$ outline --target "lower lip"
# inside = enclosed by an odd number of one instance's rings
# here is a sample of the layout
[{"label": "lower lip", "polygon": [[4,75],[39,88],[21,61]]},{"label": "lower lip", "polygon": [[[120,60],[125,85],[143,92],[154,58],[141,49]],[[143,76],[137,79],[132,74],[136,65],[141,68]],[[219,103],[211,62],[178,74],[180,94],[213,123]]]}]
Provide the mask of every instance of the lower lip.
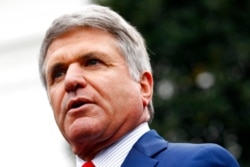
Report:
[{"label": "lower lip", "polygon": [[89,108],[91,104],[90,103],[86,103],[88,104],[85,104],[81,106],[76,108],[70,108],[72,109],[68,110],[68,114],[75,114],[84,113],[88,111],[89,110],[91,109]]}]

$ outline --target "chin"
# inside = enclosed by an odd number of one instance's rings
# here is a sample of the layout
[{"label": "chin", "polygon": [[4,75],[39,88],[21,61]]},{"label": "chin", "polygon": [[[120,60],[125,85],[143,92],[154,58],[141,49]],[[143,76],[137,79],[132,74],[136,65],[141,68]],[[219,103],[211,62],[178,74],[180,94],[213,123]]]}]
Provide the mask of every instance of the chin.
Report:
[{"label": "chin", "polygon": [[91,123],[83,122],[79,125],[80,124],[73,124],[66,130],[66,134],[68,141],[76,142],[76,143],[80,142],[84,142],[92,140],[101,136],[103,132],[104,129],[102,128],[98,128],[97,124],[92,121]]}]

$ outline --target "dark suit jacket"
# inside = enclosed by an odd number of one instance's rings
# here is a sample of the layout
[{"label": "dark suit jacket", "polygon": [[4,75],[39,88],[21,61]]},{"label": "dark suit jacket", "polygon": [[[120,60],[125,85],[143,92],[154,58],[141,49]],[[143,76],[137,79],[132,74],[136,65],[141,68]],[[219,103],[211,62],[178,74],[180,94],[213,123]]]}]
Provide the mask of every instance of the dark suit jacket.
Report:
[{"label": "dark suit jacket", "polygon": [[233,156],[226,150],[220,146],[216,144],[199,144],[177,143],[171,143],[165,140],[161,137],[153,130],[151,130],[142,136],[135,144],[130,151],[128,155],[122,165],[122,167],[239,167],[237,162]]}]

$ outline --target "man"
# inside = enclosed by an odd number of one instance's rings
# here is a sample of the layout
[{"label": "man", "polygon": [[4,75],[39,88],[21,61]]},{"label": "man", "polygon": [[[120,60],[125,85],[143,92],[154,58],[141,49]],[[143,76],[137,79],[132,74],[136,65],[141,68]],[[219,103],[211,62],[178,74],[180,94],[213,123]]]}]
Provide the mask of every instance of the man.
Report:
[{"label": "man", "polygon": [[167,142],[154,131],[149,129],[148,122],[152,119],[154,111],[152,102],[153,86],[153,78],[148,54],[143,39],[137,30],[127,23],[123,18],[113,11],[108,8],[95,5],[88,5],[81,11],[66,15],[60,17],[53,22],[46,34],[42,44],[39,63],[40,72],[43,83],[46,89],[51,106],[53,110],[56,122],[62,134],[69,144],[76,155],[77,167],[81,167],[86,162],[93,162],[95,166],[111,167],[141,167],[166,166],[170,167],[191,166],[212,166],[235,167],[239,165],[230,153],[218,145],[212,144],[176,144]]}]

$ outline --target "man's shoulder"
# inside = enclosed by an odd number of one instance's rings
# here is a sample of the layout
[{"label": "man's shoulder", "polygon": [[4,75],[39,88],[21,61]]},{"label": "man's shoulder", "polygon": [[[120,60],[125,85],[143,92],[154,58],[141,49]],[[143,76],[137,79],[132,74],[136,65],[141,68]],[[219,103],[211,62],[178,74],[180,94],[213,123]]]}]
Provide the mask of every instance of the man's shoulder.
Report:
[{"label": "man's shoulder", "polygon": [[214,152],[218,152],[218,153],[226,151],[224,148],[217,144],[211,143],[201,143],[203,144],[195,143],[180,143],[168,142],[168,151],[180,151],[184,153],[184,154],[187,153],[191,152],[194,153],[196,152],[199,153],[205,152],[204,153]]},{"label": "man's shoulder", "polygon": [[143,136],[138,142],[143,143],[142,147],[146,150],[153,149],[153,150],[158,148],[158,152],[154,152],[153,158],[159,160],[159,166],[166,166],[166,164],[170,164],[174,166],[224,166],[237,167],[239,166],[235,159],[229,151],[222,147],[217,144],[209,143],[204,144],[182,143],[175,143],[167,141],[159,135],[158,135],[156,131],[150,131]]},{"label": "man's shoulder", "polygon": [[189,156],[189,157],[194,156],[198,156],[202,157],[204,155],[211,158],[211,156],[227,157],[229,154],[231,157],[231,153],[229,151],[217,144],[211,143],[200,144],[192,143],[178,143],[168,142],[168,147],[166,151],[168,151],[169,155],[171,153],[178,153],[178,155]]},{"label": "man's shoulder", "polygon": [[236,160],[230,152],[217,144],[210,143],[202,144],[180,143],[173,143],[169,142],[168,144],[168,148],[161,153],[162,155],[159,154],[159,162],[162,164],[167,162],[168,163],[177,164],[177,166],[199,166],[206,167],[213,166],[234,167],[238,167],[239,165]]}]

